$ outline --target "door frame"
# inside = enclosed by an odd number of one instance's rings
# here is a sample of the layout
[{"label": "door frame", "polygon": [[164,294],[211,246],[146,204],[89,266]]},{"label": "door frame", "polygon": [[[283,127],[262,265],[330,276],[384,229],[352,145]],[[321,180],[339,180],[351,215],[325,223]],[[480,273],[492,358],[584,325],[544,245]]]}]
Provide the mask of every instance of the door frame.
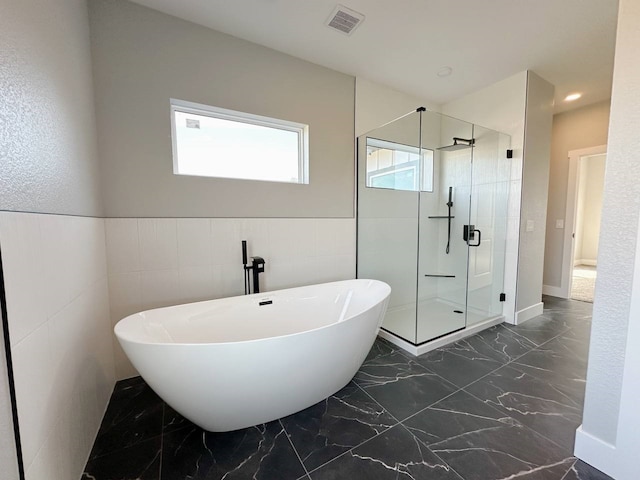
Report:
[{"label": "door frame", "polygon": [[564,235],[562,262],[562,271],[560,291],[560,297],[565,298],[570,298],[572,284],[573,259],[575,251],[575,231],[577,208],[577,200],[579,188],[580,160],[584,157],[605,154],[607,153],[607,144],[586,148],[568,151],[569,169],[567,187],[567,197],[565,214]]}]

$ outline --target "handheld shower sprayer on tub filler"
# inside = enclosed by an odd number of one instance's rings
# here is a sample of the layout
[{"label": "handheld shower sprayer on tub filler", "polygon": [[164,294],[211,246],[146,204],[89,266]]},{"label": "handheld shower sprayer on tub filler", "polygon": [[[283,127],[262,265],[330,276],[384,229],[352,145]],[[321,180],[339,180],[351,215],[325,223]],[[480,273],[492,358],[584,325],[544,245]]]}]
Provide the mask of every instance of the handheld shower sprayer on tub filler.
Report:
[{"label": "handheld shower sprayer on tub filler", "polygon": [[[245,295],[252,293],[260,293],[259,280],[259,274],[265,272],[265,261],[262,257],[256,256],[250,257],[251,264],[248,263],[247,250],[247,241],[242,239],[242,254],[244,274],[244,281]],[[251,284],[250,277],[252,276],[253,292],[251,292]],[[250,275],[250,270],[253,274]]]}]

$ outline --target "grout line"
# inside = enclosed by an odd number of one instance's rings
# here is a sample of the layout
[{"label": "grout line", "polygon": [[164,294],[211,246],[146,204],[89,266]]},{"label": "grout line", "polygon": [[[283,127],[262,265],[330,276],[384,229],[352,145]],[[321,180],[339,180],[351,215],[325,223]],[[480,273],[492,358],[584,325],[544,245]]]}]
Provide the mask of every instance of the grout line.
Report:
[{"label": "grout line", "polygon": [[565,480],[566,479],[568,474],[569,474],[576,464],[578,460],[576,457],[576,460],[572,463],[570,467],[567,471],[563,476],[561,479],[561,480]]},{"label": "grout line", "polygon": [[[401,422],[393,415],[373,397],[363,388],[357,382],[353,381],[357,388],[358,388],[366,395],[396,422],[396,423],[387,428],[385,428],[378,433],[371,437],[354,446],[337,456],[312,469],[310,473],[314,472],[328,464],[349,453],[382,434],[386,432],[400,424]],[[388,356],[383,354],[381,357]]]},{"label": "grout line", "polygon": [[282,422],[282,419],[278,419],[278,421],[286,436],[295,454],[303,468],[304,472],[305,470],[305,474],[309,479],[309,473],[296,448],[287,430]]},{"label": "grout line", "polygon": [[424,446],[429,452],[437,458],[445,465],[449,467],[451,471],[455,473],[460,479],[460,480],[464,480],[464,477],[458,472],[448,463],[445,460],[432,450],[430,449],[429,445],[428,445],[415,435],[411,431],[408,427],[403,424],[401,424],[404,429],[418,442]]},{"label": "grout line", "polygon": [[[482,402],[485,405],[491,408],[501,415],[505,415],[509,418],[513,420],[519,425],[526,429],[530,430],[535,434],[547,440],[560,449],[566,448],[562,446],[555,441],[549,438],[545,435],[530,427],[526,425],[509,415],[502,412],[492,405],[489,404],[484,400],[470,392],[464,390],[467,394]],[[574,456],[569,448],[570,456]]]}]

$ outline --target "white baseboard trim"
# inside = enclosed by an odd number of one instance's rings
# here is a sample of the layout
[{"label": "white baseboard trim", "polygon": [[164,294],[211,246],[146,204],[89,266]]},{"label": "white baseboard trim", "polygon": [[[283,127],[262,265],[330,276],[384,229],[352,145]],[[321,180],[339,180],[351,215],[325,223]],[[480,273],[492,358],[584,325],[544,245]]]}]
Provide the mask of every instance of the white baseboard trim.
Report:
[{"label": "white baseboard trim", "polygon": [[617,478],[617,467],[619,463],[615,446],[604,441],[584,431],[581,424],[576,431],[576,436],[574,450],[574,455],[599,470],[613,478]]},{"label": "white baseboard trim", "polygon": [[566,298],[563,294],[562,289],[561,287],[551,286],[547,285],[543,285],[542,292],[545,296],[546,295],[562,298]]},{"label": "white baseboard trim", "polygon": [[522,324],[522,323],[535,317],[543,313],[543,302],[538,303],[516,312],[516,325]]},{"label": "white baseboard trim", "polygon": [[481,331],[501,323],[505,320],[503,316],[498,316],[483,321],[456,332],[444,336],[437,339],[418,346],[412,344],[384,330],[380,329],[378,333],[380,337],[385,339],[409,353],[415,356],[418,356],[441,347],[455,342],[459,340],[473,335]]},{"label": "white baseboard trim", "polygon": [[597,266],[597,260],[591,259],[580,259],[574,261],[574,267],[577,266],[581,265],[590,266]]}]

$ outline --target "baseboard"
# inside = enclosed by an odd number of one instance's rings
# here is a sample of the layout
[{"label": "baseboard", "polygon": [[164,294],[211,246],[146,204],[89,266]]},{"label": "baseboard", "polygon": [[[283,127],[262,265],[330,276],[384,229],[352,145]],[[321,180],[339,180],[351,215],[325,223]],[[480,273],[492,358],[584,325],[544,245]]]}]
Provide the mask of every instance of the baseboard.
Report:
[{"label": "baseboard", "polygon": [[574,450],[574,455],[590,465],[612,477],[616,478],[618,463],[616,447],[584,431],[581,424],[576,431],[576,436]]},{"label": "baseboard", "polygon": [[597,260],[591,259],[580,259],[575,261],[574,262],[574,267],[579,265],[592,266],[596,267],[597,265]]},{"label": "baseboard", "polygon": [[411,354],[417,356],[455,342],[459,340],[476,334],[481,331],[492,327],[503,322],[504,316],[497,316],[483,321],[453,333],[444,336],[437,339],[418,346],[412,344],[382,329],[379,329],[378,335]]},{"label": "baseboard", "polygon": [[561,287],[551,286],[547,285],[543,285],[542,292],[545,296],[546,295],[562,298],[566,298],[563,294],[562,289]]},{"label": "baseboard", "polygon": [[543,302],[538,303],[516,312],[516,325],[522,324],[522,323],[535,317],[543,313]]}]

